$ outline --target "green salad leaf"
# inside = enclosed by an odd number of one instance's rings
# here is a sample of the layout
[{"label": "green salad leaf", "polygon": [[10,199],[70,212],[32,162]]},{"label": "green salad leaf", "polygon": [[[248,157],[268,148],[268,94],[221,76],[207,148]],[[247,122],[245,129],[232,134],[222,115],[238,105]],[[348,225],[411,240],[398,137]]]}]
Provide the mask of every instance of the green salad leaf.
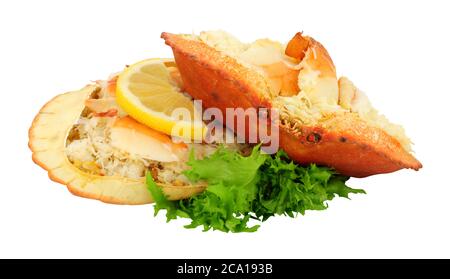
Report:
[{"label": "green salad leaf", "polygon": [[313,164],[303,167],[293,163],[283,150],[272,156],[262,153],[258,145],[248,157],[242,156],[238,152],[221,147],[213,154],[198,161],[191,152],[188,164],[191,168],[184,173],[191,182],[205,181],[209,184],[204,192],[188,199],[177,201],[169,201],[153,180],[152,176],[148,173],[146,179],[149,190],[155,201],[155,216],[160,210],[165,209],[167,221],[181,217],[191,219],[191,223],[185,228],[194,228],[202,225],[205,231],[212,229],[227,232],[252,232],[258,229],[259,225],[249,226],[248,222],[252,219],[263,221],[275,215],[285,215],[293,217],[299,213],[303,215],[306,210],[323,210],[327,208],[326,201],[331,200],[336,196],[348,198],[349,193],[366,193],[360,189],[353,189],[344,184],[349,178],[338,174],[328,167],[319,167]]}]

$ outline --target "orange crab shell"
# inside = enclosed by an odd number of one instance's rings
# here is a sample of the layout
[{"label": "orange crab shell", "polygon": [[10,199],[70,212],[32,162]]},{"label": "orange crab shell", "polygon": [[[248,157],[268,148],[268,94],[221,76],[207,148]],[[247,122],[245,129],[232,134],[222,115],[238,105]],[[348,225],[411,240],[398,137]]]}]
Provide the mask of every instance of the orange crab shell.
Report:
[{"label": "orange crab shell", "polygon": [[[349,113],[331,118],[319,126],[315,127],[302,127],[300,132],[294,132],[288,127],[280,126],[280,145],[294,161],[305,164],[310,163],[316,163],[332,167],[342,174],[357,177],[364,177],[376,174],[393,172],[405,168],[409,168],[417,170],[422,167],[421,163],[408,152],[402,148],[399,142],[380,128],[369,126],[359,118]],[[205,107],[218,107],[224,114],[227,107],[237,108],[262,107],[271,108],[270,89],[265,80],[260,74],[239,64],[236,60],[223,54],[202,42],[188,39],[176,34],[162,33],[162,37],[167,45],[171,47],[186,90],[193,98],[202,100]]]}]

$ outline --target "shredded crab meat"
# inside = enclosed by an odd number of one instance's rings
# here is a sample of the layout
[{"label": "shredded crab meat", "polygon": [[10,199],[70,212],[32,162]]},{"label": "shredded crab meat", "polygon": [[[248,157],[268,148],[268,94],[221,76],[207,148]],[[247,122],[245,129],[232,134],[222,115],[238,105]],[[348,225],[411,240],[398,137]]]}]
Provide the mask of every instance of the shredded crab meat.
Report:
[{"label": "shredded crab meat", "polygon": [[[131,178],[139,178],[144,176],[146,171],[151,171],[156,181],[176,185],[189,185],[190,183],[182,173],[183,171],[188,169],[186,159],[175,162],[159,162],[147,159],[120,150],[111,146],[110,130],[115,117],[82,117],[74,128],[77,132],[79,138],[70,140],[66,148],[66,152],[70,161],[83,170],[91,173],[108,176],[119,176]],[[196,158],[202,158],[211,154],[218,148],[218,144],[207,144],[188,144],[189,150],[193,149]],[[229,144],[229,148],[240,149],[243,147],[236,144]]]}]

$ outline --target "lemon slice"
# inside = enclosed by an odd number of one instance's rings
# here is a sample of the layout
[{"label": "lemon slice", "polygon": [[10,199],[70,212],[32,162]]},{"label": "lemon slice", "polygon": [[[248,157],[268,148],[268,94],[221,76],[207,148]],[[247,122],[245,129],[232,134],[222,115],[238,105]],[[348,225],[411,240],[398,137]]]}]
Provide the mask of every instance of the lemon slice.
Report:
[{"label": "lemon slice", "polygon": [[200,109],[195,108],[192,100],[181,92],[176,82],[171,76],[169,69],[176,66],[174,61],[170,59],[148,59],[130,66],[120,74],[117,81],[116,96],[116,100],[120,107],[136,120],[154,129],[166,134],[187,139],[201,140],[206,132],[206,128],[201,119]]}]

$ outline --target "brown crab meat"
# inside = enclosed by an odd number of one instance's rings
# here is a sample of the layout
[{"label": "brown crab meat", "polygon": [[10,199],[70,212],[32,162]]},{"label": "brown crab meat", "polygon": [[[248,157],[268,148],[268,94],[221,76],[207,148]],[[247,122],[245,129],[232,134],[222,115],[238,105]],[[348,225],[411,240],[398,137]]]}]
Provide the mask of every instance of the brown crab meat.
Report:
[{"label": "brown crab meat", "polygon": [[[257,47],[235,43],[229,51],[220,48],[223,41],[208,42],[193,36],[162,33],[162,37],[172,49],[186,92],[196,99],[202,100],[205,107],[217,107],[225,114],[225,108],[276,108],[281,110],[280,135],[280,145],[294,161],[304,164],[315,163],[332,167],[344,175],[363,177],[376,174],[393,172],[405,168],[417,170],[423,166],[411,153],[408,139],[399,127],[389,122],[372,108],[366,96],[360,91],[346,78],[337,79],[333,62],[324,47],[313,39],[298,33],[283,50],[281,61],[285,66],[283,75],[274,74],[280,62],[254,63],[250,66],[247,57],[258,58],[252,53],[248,54],[249,50]],[[296,106],[301,98],[307,99],[306,108],[320,115],[312,120],[296,116],[303,113],[303,109],[282,111],[287,107]],[[283,83],[278,82],[278,86],[274,86],[274,77],[287,76]],[[253,53],[263,53],[259,49]],[[227,42],[235,40],[227,38]],[[288,101],[291,105],[284,106]]]}]

